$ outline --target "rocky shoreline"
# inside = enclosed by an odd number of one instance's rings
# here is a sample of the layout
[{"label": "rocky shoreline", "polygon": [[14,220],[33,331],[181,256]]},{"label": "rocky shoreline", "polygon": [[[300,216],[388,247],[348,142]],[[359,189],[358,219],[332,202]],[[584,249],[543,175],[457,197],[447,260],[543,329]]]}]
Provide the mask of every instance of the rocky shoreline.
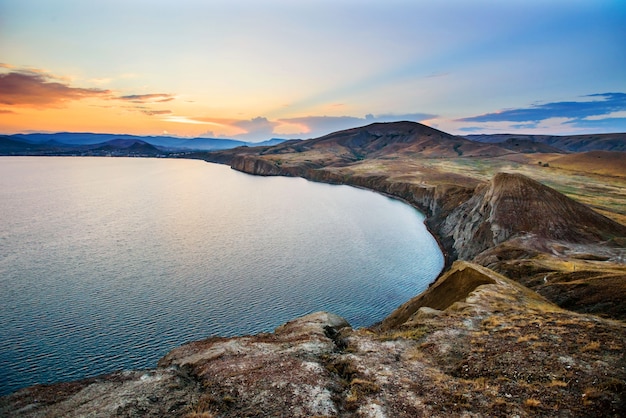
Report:
[{"label": "rocky shoreline", "polygon": [[555,416],[624,416],[624,350],[626,343],[626,326],[621,322],[562,310],[526,288],[486,268],[468,262],[457,262],[426,293],[407,303],[377,328],[353,330],[346,321],[330,313],[320,312],[296,319],[277,328],[274,333],[228,338],[212,338],[178,347],[161,359],[156,369],[122,372],[75,382],[25,388],[0,400],[0,415],[23,417],[129,417],[146,416],[215,417],[334,417]]},{"label": "rocky shoreline", "polygon": [[465,186],[432,186],[427,184],[419,185],[408,182],[391,182],[384,176],[348,176],[317,168],[306,167],[279,167],[264,159],[248,155],[239,155],[225,161],[219,158],[208,161],[224,164],[228,164],[235,170],[252,175],[301,177],[311,181],[333,184],[348,185],[374,191],[393,198],[400,199],[426,215],[425,224],[438,243],[444,255],[447,268],[456,258],[456,252],[450,239],[445,239],[444,234],[440,231],[441,223],[452,210],[461,203],[467,200],[473,194],[473,188]]},{"label": "rocky shoreline", "polygon": [[122,372],[74,382],[30,387],[0,399],[0,416],[43,417],[179,416],[184,417],[284,417],[334,416],[343,417],[616,416],[626,416],[626,314],[624,288],[626,269],[623,262],[626,227],[538,182],[520,174],[500,172],[487,181],[453,176],[454,181],[402,180],[383,173],[361,172],[338,163],[283,159],[278,151],[244,149],[202,156],[207,160],[230,164],[232,168],[249,174],[295,176],[315,181],[362,187],[404,200],[426,214],[426,224],[446,255],[446,268],[428,290],[402,305],[381,323],[366,329],[354,329],[343,319],[326,312],[315,313],[280,326],[273,333],[198,341],[173,349],[151,370]]},{"label": "rocky shoreline", "polygon": [[[626,279],[626,269],[624,265],[626,226],[615,222],[554,190],[520,174],[497,173],[489,182],[478,183],[474,186],[402,182],[379,175],[340,175],[326,168],[294,167],[280,167],[258,156],[240,155],[230,161],[233,169],[249,174],[267,176],[277,175],[302,177],[314,181],[335,184],[344,184],[368,189],[405,201],[426,215],[425,224],[438,243],[445,257],[444,272],[457,259],[477,262],[507,276],[522,279],[524,284],[536,290],[554,302],[561,304],[552,289],[537,282],[537,277],[552,274],[564,276],[575,272],[578,264],[580,280],[581,270],[587,272],[585,278],[590,280],[610,274],[618,280]],[[593,306],[580,306],[580,311],[601,314],[618,319],[626,320],[626,293],[620,288],[619,298],[606,300]],[[577,308],[576,303],[568,300],[570,309]],[[565,268],[555,265],[566,263]],[[601,288],[598,292],[612,291]]]}]

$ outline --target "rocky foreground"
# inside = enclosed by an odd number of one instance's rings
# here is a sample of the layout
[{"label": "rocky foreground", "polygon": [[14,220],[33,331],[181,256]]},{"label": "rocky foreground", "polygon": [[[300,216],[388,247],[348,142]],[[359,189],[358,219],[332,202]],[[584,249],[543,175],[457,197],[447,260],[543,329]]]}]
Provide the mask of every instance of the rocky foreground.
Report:
[{"label": "rocky foreground", "polygon": [[151,370],[122,372],[75,382],[30,387],[0,399],[0,415],[16,417],[100,417],[123,416],[240,417],[358,417],[609,416],[626,417],[626,269],[625,264],[626,226],[520,173],[498,173],[487,179],[432,168],[453,155],[469,155],[472,160],[457,163],[470,168],[484,163],[474,158],[508,158],[507,162],[530,158],[492,145],[480,145],[416,124],[400,123],[350,130],[309,141],[259,149],[239,149],[205,157],[251,174],[299,176],[319,181],[364,187],[403,199],[426,213],[428,226],[439,241],[448,261],[445,271],[427,291],[402,305],[382,322],[367,329],[352,329],[345,320],[330,313],[315,313],[280,326],[273,333],[198,341],[173,349]]},{"label": "rocky foreground", "polygon": [[486,268],[468,262],[457,262],[425,294],[403,307],[377,328],[353,330],[343,318],[322,311],[284,324],[273,333],[233,338],[212,338],[176,348],[163,358],[155,370],[124,372],[76,382],[24,389],[2,400],[1,412],[6,416],[41,417],[177,416],[192,417],[274,417],[353,416],[357,417],[530,416],[622,416],[626,410],[624,394],[626,377],[624,350],[626,346],[626,324],[620,322],[563,310],[530,290]]}]

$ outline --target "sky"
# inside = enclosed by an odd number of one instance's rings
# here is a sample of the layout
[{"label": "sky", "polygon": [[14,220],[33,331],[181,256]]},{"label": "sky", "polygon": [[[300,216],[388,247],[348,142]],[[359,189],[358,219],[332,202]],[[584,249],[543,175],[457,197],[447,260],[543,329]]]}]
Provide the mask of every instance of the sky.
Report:
[{"label": "sky", "polygon": [[626,0],[611,0],[223,0],[0,0],[0,133],[77,132],[229,138],[255,142],[275,137],[304,139],[370,123],[403,120],[417,121],[452,134],[505,133],[550,134],[561,135],[626,131]]}]

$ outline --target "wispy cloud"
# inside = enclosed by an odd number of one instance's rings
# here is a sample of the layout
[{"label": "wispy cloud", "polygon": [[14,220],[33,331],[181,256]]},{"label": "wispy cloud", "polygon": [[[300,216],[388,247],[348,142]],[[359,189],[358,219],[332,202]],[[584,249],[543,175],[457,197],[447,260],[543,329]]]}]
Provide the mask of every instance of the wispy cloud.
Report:
[{"label": "wispy cloud", "polygon": [[607,131],[626,130],[626,93],[615,92],[593,94],[580,97],[579,100],[544,103],[522,108],[504,110],[455,120],[453,123],[461,123],[472,122],[471,126],[458,127],[457,130],[463,132],[499,132],[522,131],[529,133],[560,133],[588,131]]},{"label": "wispy cloud", "polygon": [[172,113],[172,111],[170,110],[158,110],[142,109],[141,112],[149,116],[162,115],[167,115]]},{"label": "wispy cloud", "polygon": [[187,117],[188,116],[172,115],[168,115],[164,117],[164,120],[168,122],[181,123],[191,124],[208,125],[219,125],[219,124],[208,121],[201,120],[197,118]]},{"label": "wispy cloud", "polygon": [[625,110],[613,112],[606,114],[589,116],[584,119],[586,120],[596,120],[615,119],[619,119],[626,118],[626,110]]},{"label": "wispy cloud", "polygon": [[524,108],[512,109],[459,119],[459,121],[468,122],[536,122],[552,118],[569,118],[573,120],[583,120],[591,117],[598,118],[602,115],[607,115],[626,110],[626,93],[602,93],[583,96],[591,100],[556,102],[541,104]]},{"label": "wispy cloud", "polygon": [[[96,97],[104,98],[110,96],[111,90],[74,87],[60,77],[56,77],[41,70],[25,69],[11,72],[0,74],[0,103],[5,105],[41,108],[57,106],[66,102]],[[9,64],[2,64],[2,68],[13,69]]]},{"label": "wispy cloud", "polygon": [[117,97],[117,99],[122,100],[129,101],[133,103],[157,103],[168,102],[174,100],[175,98],[172,94],[158,93],[153,93],[151,94],[140,94],[128,95]]}]

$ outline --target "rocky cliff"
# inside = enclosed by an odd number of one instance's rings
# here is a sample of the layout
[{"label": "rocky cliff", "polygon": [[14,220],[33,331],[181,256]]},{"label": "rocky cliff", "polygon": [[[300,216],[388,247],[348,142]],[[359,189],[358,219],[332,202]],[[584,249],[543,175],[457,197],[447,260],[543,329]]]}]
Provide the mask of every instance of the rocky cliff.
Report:
[{"label": "rocky cliff", "polygon": [[427,217],[426,223],[440,243],[441,248],[444,253],[448,267],[457,257],[457,250],[454,246],[450,234],[440,233],[442,222],[450,213],[456,207],[467,200],[474,193],[473,189],[462,185],[446,184],[433,185],[427,184],[418,184],[408,181],[390,181],[387,176],[342,174],[327,169],[302,165],[294,165],[283,164],[254,155],[240,155],[234,157],[230,162],[232,168],[245,173],[264,176],[282,176],[301,177],[314,181],[335,184],[345,184],[370,189],[400,199],[422,211]]},{"label": "rocky cliff", "polygon": [[472,197],[452,211],[443,224],[440,230],[441,235],[453,237],[454,247],[461,259],[471,260],[483,251],[497,246],[505,241],[515,238],[533,237],[529,242],[538,250],[544,249],[547,242],[556,242],[576,244],[590,244],[607,242],[618,237],[626,237],[626,226],[613,221],[583,205],[540,183],[520,174],[497,173],[491,181],[478,187]]},{"label": "rocky cliff", "polygon": [[[290,322],[267,334],[197,341],[172,350],[151,370],[122,372],[75,382],[27,388],[0,399],[0,415],[21,417],[146,416],[202,417],[333,416],[341,417],[626,416],[626,307],[625,226],[525,175],[502,172],[488,177],[483,174],[516,161],[536,161],[524,154],[504,155],[501,147],[473,145],[422,125],[405,122],[347,130],[309,142],[288,142],[278,147],[246,148],[197,158],[229,163],[234,169],[256,175],[300,176],[310,180],[368,188],[402,199],[427,214],[426,224],[439,241],[447,259],[445,270],[428,290],[403,304],[383,321],[367,329],[352,329],[344,319],[323,311]],[[598,199],[611,189],[590,188]],[[450,155],[473,155],[450,163]],[[534,173],[544,164],[521,167]],[[559,177],[563,172],[549,171]]]},{"label": "rocky cliff", "polygon": [[426,214],[426,225],[438,241],[446,259],[446,269],[457,259],[476,262],[515,279],[537,291],[559,305],[582,312],[601,314],[620,319],[626,319],[626,268],[624,264],[626,236],[626,227],[549,187],[518,173],[496,173],[490,181],[479,182],[473,187],[452,182],[414,181],[405,177],[400,179],[387,175],[359,173],[332,167],[314,167],[298,162],[280,162],[262,155],[247,155],[234,158],[231,162],[232,168],[249,174],[295,176],[328,183],[353,185],[377,191],[403,200]]},{"label": "rocky cliff", "polygon": [[466,262],[457,262],[427,293],[405,304],[378,328],[354,330],[341,317],[322,312],[296,319],[279,327],[273,333],[231,338],[213,338],[188,344],[175,349],[165,356],[154,370],[121,373],[65,384],[27,388],[0,400],[0,415],[19,417],[110,417],[114,416],[231,417],[412,417],[489,416],[622,416],[626,412],[624,352],[626,345],[626,327],[623,323],[575,313],[561,309],[524,287],[486,268]]}]

